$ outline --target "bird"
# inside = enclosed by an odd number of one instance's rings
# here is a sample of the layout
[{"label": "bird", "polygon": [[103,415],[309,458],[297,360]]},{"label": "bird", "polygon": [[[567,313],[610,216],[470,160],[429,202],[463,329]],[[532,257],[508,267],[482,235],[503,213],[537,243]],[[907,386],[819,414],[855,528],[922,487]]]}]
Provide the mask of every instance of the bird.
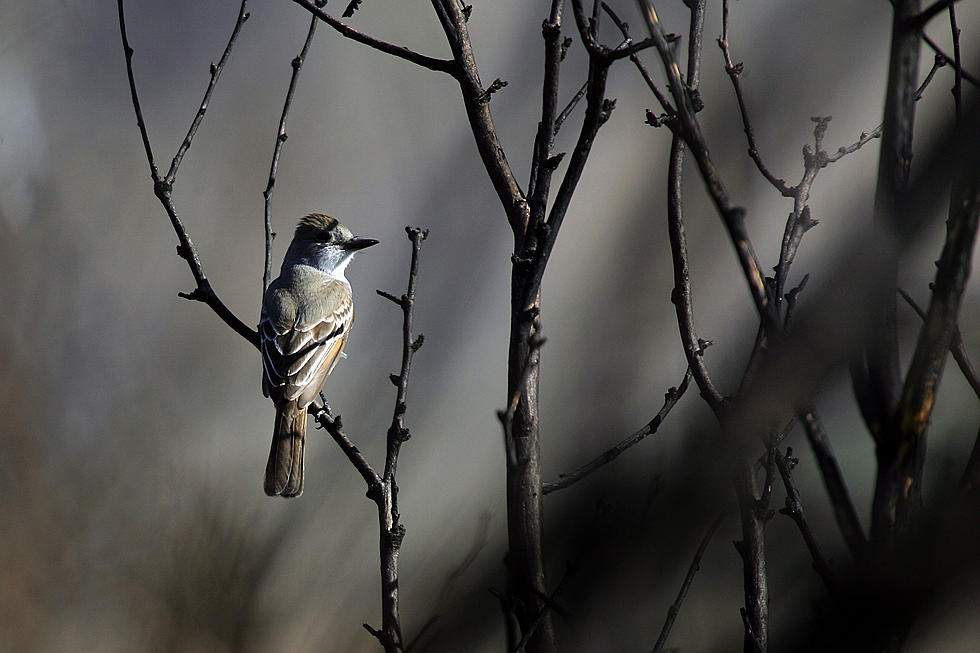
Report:
[{"label": "bird", "polygon": [[260,346],[263,368],[263,394],[272,399],[276,412],[271,448],[265,474],[264,490],[268,496],[297,497],[302,494],[304,483],[304,454],[308,407],[318,395],[326,379],[342,356],[354,319],[352,288],[343,273],[359,251],[377,244],[378,240],[356,236],[339,219],[313,212],[299,221],[284,258],[279,276],[269,285],[263,296],[259,328]]}]

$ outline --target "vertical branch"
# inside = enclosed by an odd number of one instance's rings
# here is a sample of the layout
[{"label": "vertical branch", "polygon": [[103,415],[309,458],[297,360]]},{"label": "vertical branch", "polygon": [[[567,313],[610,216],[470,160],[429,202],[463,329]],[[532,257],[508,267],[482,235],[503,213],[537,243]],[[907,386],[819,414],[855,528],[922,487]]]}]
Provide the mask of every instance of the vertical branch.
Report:
[{"label": "vertical branch", "polygon": [[742,539],[735,544],[743,562],[743,591],[745,604],[741,611],[744,629],[743,650],[747,653],[763,653],[767,650],[768,640],[769,602],[765,545],[765,523],[768,517],[755,474],[755,460],[747,459],[738,463],[734,483],[739,506],[742,529]]},{"label": "vertical branch", "polygon": [[671,128],[677,130],[688,146],[697,164],[710,196],[728,232],[757,310],[768,332],[778,331],[778,324],[757,256],[745,225],[745,209],[732,203],[726,187],[713,162],[696,116],[691,95],[684,86],[678,66],[654,6],[651,0],[637,0],[664,68],[677,112],[676,124],[671,122]]},{"label": "vertical branch", "polygon": [[[268,287],[271,278],[272,266],[271,259],[273,242],[275,235],[272,231],[271,220],[271,199],[273,194],[281,151],[284,144],[287,139],[286,124],[298,78],[312,42],[319,19],[313,15],[301,52],[291,62],[292,72],[284,102],[275,143],[267,186],[263,193],[264,201],[264,216],[265,250],[263,281],[263,290]],[[327,0],[318,0],[317,6],[323,6]]]},{"label": "vertical branch", "polygon": [[564,0],[553,0],[549,17],[542,23],[542,33],[545,44],[544,76],[542,86],[542,111],[533,147],[531,176],[528,189],[531,214],[531,224],[543,224],[550,187],[550,181],[559,161],[552,158],[552,149],[556,132],[560,66],[565,46],[561,38],[562,19]]},{"label": "vertical branch", "polygon": [[406,528],[401,524],[398,508],[398,487],[396,481],[397,466],[401,445],[411,438],[410,431],[405,427],[404,418],[407,408],[407,392],[413,357],[423,344],[424,338],[422,334],[412,338],[412,328],[419,257],[422,241],[426,239],[429,231],[415,227],[405,227],[412,246],[412,252],[408,284],[406,293],[397,298],[379,289],[378,294],[394,302],[402,311],[402,356],[399,374],[390,376],[396,388],[396,397],[392,420],[387,433],[385,466],[375,499],[378,507],[380,535],[381,587],[382,609],[382,627],[379,631],[366,626],[380,641],[388,653],[394,653],[404,650],[400,620],[399,603],[398,559]]},{"label": "vertical branch", "polygon": [[[674,275],[674,285],[670,299],[674,305],[681,338],[687,360],[702,396],[716,414],[720,416],[725,399],[712,383],[703,355],[705,342],[697,337],[694,321],[693,297],[690,279],[683,211],[683,163],[685,156],[685,143],[679,134],[674,133],[672,137],[667,184],[668,197],[667,214]],[[688,40],[687,85],[693,95],[698,92],[706,0],[698,0],[693,6]],[[638,59],[634,58],[634,63],[643,73],[644,68]]]},{"label": "vertical branch", "polygon": [[515,234],[524,232],[529,219],[529,206],[510,166],[496,132],[489,107],[491,95],[482,85],[466,23],[467,19],[458,0],[431,0],[449,43],[456,66],[454,74],[459,83],[464,106],[479,153]]},{"label": "vertical branch", "polygon": [[[864,414],[872,434],[877,436],[878,471],[872,513],[871,540],[879,545],[889,540],[896,525],[898,504],[919,499],[919,479],[905,475],[900,450],[906,443],[900,443],[894,430],[888,427],[902,391],[896,321],[897,260],[892,260],[885,274],[877,301],[878,324],[874,338],[866,347],[867,387],[863,394],[871,396],[875,415]],[[895,0],[890,57],[874,210],[874,222],[883,229],[883,238],[896,237],[911,226],[907,223],[915,217],[903,211],[908,185],[911,156],[920,43],[918,31],[908,23],[919,12],[920,0]]]},{"label": "vertical branch", "polygon": [[[897,512],[895,516],[898,526],[907,526],[910,519],[909,513],[921,501],[920,494],[926,446],[926,430],[935,400],[949,348],[956,332],[958,316],[964,290],[971,268],[973,250],[980,218],[980,170],[970,166],[960,166],[956,172],[950,199],[945,243],[939,261],[931,298],[903,388],[897,411],[887,435],[897,443],[895,460],[898,474]],[[960,137],[976,143],[980,142],[980,133],[974,124],[968,129],[960,129]]]}]

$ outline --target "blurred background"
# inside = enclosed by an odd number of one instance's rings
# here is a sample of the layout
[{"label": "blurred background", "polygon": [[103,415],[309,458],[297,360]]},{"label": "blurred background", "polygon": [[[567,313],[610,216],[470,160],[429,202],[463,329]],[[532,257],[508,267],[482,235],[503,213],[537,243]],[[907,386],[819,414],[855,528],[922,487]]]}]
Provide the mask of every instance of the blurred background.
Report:
[{"label": "blurred background", "polygon": [[[205,306],[176,297],[194,286],[166,215],[155,198],[129,95],[115,3],[0,2],[0,404],[0,651],[374,651],[378,645],[360,624],[379,625],[376,512],[358,475],[329,438],[309,430],[306,494],[294,501],[268,499],[261,487],[274,413],[261,391],[259,355]],[[408,224],[426,227],[415,319],[426,345],[415,358],[407,419],[414,437],[402,450],[399,478],[402,521],[407,529],[401,560],[402,617],[407,641],[424,630],[418,650],[499,651],[504,647],[503,619],[494,592],[505,592],[504,450],[496,411],[504,406],[511,236],[479,158],[453,80],[350,42],[321,24],[299,81],[272,205],[278,266],[298,217],[315,210],[339,217],[357,233],[381,240],[349,269],[359,314],[347,354],[324,388],[330,402],[369,461],[380,466],[400,353],[400,312],[373,291],[403,292],[409,262]],[[686,370],[672,306],[664,190],[670,134],[644,125],[644,109],[659,110],[628,61],[614,67],[607,92],[618,104],[598,138],[544,281],[541,395],[544,470],[549,479],[575,468],[649,421]],[[709,411],[692,389],[657,434],[582,483],[546,498],[546,548],[552,587],[563,578],[557,627],[564,651],[638,650],[651,647],[700,537],[717,514],[734,503]],[[248,325],[258,321],[263,260],[263,193],[292,60],[302,46],[310,15],[287,0],[256,0],[175,184],[174,199],[218,296]],[[743,2],[732,3],[731,54],[746,65],[742,79],[762,155],[774,173],[796,184],[802,173],[801,147],[812,140],[811,116],[832,115],[826,149],[849,144],[881,122],[891,18],[889,2]],[[190,122],[235,20],[236,1],[128,1],[125,6],[137,84],[157,164],[166,169]],[[484,85],[499,77],[510,84],[492,97],[493,116],[509,159],[525,187],[540,102],[543,2],[475,2],[469,26]],[[733,393],[755,335],[756,315],[724,231],[692,169],[688,177],[688,234],[699,335],[715,342],[706,357],[721,390]],[[761,261],[774,266],[790,202],[777,196],[750,163],[720,51],[721,8],[710,2],[702,71],[703,123],[713,156],[748,221]],[[821,225],[806,235],[790,281],[822,284],[848,265],[846,244],[870,219],[877,160],[877,140],[819,174],[810,204]],[[741,566],[731,542],[739,537],[737,518],[721,525],[670,639],[685,650],[740,650]],[[792,521],[778,514],[769,525],[773,644],[792,641],[794,618],[822,610],[822,589]],[[874,476],[873,448],[842,370],[826,379],[817,400],[862,518],[868,515]],[[932,425],[926,491],[961,473],[980,419],[977,402],[956,367],[948,363]],[[349,21],[360,30],[431,55],[450,52],[429,3],[371,0]],[[913,633],[920,651],[980,637],[964,607],[976,602],[978,585],[967,583],[936,599]],[[802,459],[796,477],[818,539],[831,559],[846,556],[805,440],[797,429],[788,440]],[[901,285],[924,305],[944,234],[941,214],[902,260]],[[924,142],[952,117],[952,69],[942,68],[918,107],[916,138]],[[978,62],[980,2],[958,3],[964,62]],[[968,353],[980,352],[980,288],[971,281],[960,317]],[[562,97],[570,98],[585,78],[585,57],[577,37],[562,71]],[[686,34],[687,9],[676,1],[659,3],[667,29]],[[919,318],[899,306],[905,361],[913,348]],[[573,145],[583,107],[576,109],[557,138],[559,152]],[[950,52],[949,26],[937,19],[928,32]],[[633,2],[621,2],[616,10],[642,34]],[[923,50],[922,77],[934,58]]]}]

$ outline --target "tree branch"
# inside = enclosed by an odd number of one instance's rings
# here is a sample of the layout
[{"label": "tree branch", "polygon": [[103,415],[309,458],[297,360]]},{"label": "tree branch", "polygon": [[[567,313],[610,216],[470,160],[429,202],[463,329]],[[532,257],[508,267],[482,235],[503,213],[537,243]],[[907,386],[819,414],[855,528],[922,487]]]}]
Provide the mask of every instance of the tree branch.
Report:
[{"label": "tree branch", "polygon": [[801,410],[799,416],[812,449],[831,504],[838,527],[852,557],[859,564],[865,560],[867,545],[866,539],[841,471],[822,423],[813,408]]},{"label": "tree branch", "polygon": [[820,552],[819,547],[805,516],[799,492],[791,478],[791,471],[799,461],[792,457],[792,449],[788,447],[785,456],[777,450],[774,459],[778,470],[783,481],[786,493],[785,507],[779,511],[792,518],[798,527],[813,561],[813,568],[827,587],[831,595],[838,604],[843,604],[839,586],[828,563]]},{"label": "tree branch", "polygon": [[682,584],[675,601],[668,609],[667,616],[657,641],[654,646],[653,653],[659,653],[663,651],[671,630],[692,583],[694,576],[700,568],[700,563],[715,532],[724,519],[724,515],[719,515],[712,523],[700,542]]},{"label": "tree branch", "polygon": [[[273,243],[275,235],[272,231],[271,220],[271,199],[273,194],[281,151],[284,144],[287,139],[286,126],[287,119],[300,72],[308,54],[316,29],[319,18],[313,15],[301,52],[291,62],[292,72],[284,102],[275,143],[267,186],[263,193],[265,209],[264,214],[265,248],[263,283],[263,291],[267,288],[271,280],[272,266],[271,260]],[[323,6],[327,0],[318,0],[318,6]]]},{"label": "tree branch", "polygon": [[664,405],[653,418],[643,427],[594,459],[573,471],[566,474],[560,474],[557,479],[543,484],[542,490],[545,495],[571,486],[615,459],[624,452],[650,435],[656,433],[663,421],[686,391],[692,376],[689,368],[678,387],[670,387],[665,394]]},{"label": "tree branch", "polygon": [[[957,324],[955,328],[949,350],[966,380],[971,387],[976,397],[980,400],[980,378],[970,360],[963,342],[961,332]],[[910,295],[899,287],[897,290],[900,295],[924,322],[926,314]]]},{"label": "tree branch", "polygon": [[227,60],[241,27],[247,19],[246,0],[242,2],[233,31],[219,63],[212,65],[210,81],[203,100],[187,134],[173,159],[170,170],[165,178],[161,178],[154,161],[151,147],[141,109],[132,66],[133,49],[129,45],[125,23],[123,0],[117,0],[121,36],[125,55],[131,95],[154,186],[154,193],[166,211],[179,241],[176,253],[186,261],[196,282],[196,288],[188,293],[178,293],[180,297],[205,303],[231,328],[258,349],[259,337],[257,332],[246,325],[225,306],[211,286],[197,252],[172,200],[173,183],[184,154],[189,147],[206,110],[217,79]]},{"label": "tree branch", "polygon": [[459,71],[454,61],[435,58],[415,52],[406,47],[396,45],[365,34],[347,25],[325,12],[312,2],[308,0],[291,0],[317,17],[343,36],[347,38],[382,52],[410,62],[430,70],[446,73],[458,78]]},{"label": "tree branch", "polygon": [[672,129],[676,129],[690,149],[712,200],[728,232],[757,310],[767,330],[773,332],[778,331],[778,322],[774,313],[759,262],[745,226],[745,210],[731,202],[726,188],[712,161],[697,119],[691,98],[682,81],[678,66],[651,0],[638,0],[642,13],[655,44],[669,82],[669,87],[677,112],[677,120],[670,123]]},{"label": "tree branch", "polygon": [[748,144],[748,153],[762,175],[768,180],[771,185],[785,197],[793,197],[792,190],[783,179],[776,177],[763,162],[755,141],[754,131],[749,116],[740,82],[740,76],[743,70],[743,63],[734,64],[730,54],[728,39],[729,16],[727,0],[723,1],[723,17],[722,36],[717,42],[722,51],[725,62],[725,69],[731,81],[736,96],[744,131]]},{"label": "tree branch", "polygon": [[459,83],[466,112],[480,156],[515,234],[525,233],[530,215],[529,206],[508,162],[502,146],[497,135],[491,114],[489,99],[481,82],[466,24],[466,17],[456,0],[430,0],[442,25],[453,54],[453,65],[457,68],[454,76]]},{"label": "tree branch", "polygon": [[429,231],[415,227],[405,227],[412,246],[412,252],[407,291],[399,299],[380,290],[378,294],[390,299],[402,309],[402,356],[399,374],[390,377],[397,389],[392,421],[387,433],[387,445],[384,474],[380,477],[361,452],[344,433],[340,416],[332,416],[321,393],[322,405],[314,406],[312,412],[317,423],[333,437],[367,485],[367,497],[375,503],[378,509],[382,616],[382,627],[378,630],[365,623],[364,628],[377,638],[387,653],[400,653],[404,648],[399,611],[398,557],[405,532],[398,510],[398,487],[396,481],[397,463],[401,445],[412,436],[404,424],[409,379],[413,355],[421,348],[424,338],[420,333],[415,339],[411,336],[421,243],[427,236]]},{"label": "tree branch", "polygon": [[968,81],[978,87],[980,87],[980,78],[964,69],[956,59],[956,56],[952,57],[948,55],[941,49],[937,43],[926,34],[922,33],[921,36],[924,42],[939,56],[948,64],[953,66],[955,71],[960,75],[962,79]]},{"label": "tree branch", "polygon": [[[921,500],[921,487],[925,453],[926,429],[934,404],[948,351],[952,343],[964,290],[971,267],[973,250],[980,218],[980,170],[965,166],[960,168],[954,180],[949,206],[946,240],[939,261],[931,299],[906,378],[895,417],[888,430],[885,446],[897,448],[886,452],[894,456],[895,467],[886,470],[889,474],[884,480],[884,490],[897,501],[895,518],[899,526],[907,525],[910,511],[915,509]],[[961,138],[980,144],[980,131],[972,124],[968,131],[962,130]]]}]

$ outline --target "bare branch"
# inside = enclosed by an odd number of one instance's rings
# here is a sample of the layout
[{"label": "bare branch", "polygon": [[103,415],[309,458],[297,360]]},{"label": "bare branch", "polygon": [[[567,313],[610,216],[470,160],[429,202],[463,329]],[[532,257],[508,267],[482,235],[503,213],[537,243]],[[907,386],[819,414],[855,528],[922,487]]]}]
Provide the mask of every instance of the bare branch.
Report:
[{"label": "bare branch", "polygon": [[799,418],[803,426],[826,488],[838,527],[853,559],[859,563],[864,562],[867,551],[867,541],[862,528],[841,471],[822,423],[812,407],[800,412]]},{"label": "bare branch", "polygon": [[370,36],[350,27],[327,13],[308,0],[291,0],[317,17],[343,36],[382,52],[410,62],[430,70],[449,74],[458,78],[459,72],[454,61],[435,58],[415,52],[406,47],[396,45]]},{"label": "bare branch", "polygon": [[272,231],[271,220],[271,199],[273,194],[281,151],[284,144],[287,139],[286,126],[287,119],[300,72],[308,54],[315,32],[319,18],[313,15],[301,52],[291,62],[292,71],[284,103],[273,153],[268,182],[263,195],[265,202],[264,220],[265,242],[265,252],[263,282],[263,290],[268,287],[271,279],[272,265],[271,259],[273,242],[275,235]]},{"label": "bare branch", "polygon": [[671,123],[671,128],[676,129],[685,141],[697,163],[711,198],[728,232],[757,310],[767,330],[778,331],[778,324],[765,283],[761,268],[745,226],[745,209],[732,203],[725,186],[712,161],[697,118],[690,94],[682,82],[678,66],[651,0],[638,0],[645,20],[663,65],[677,112],[678,120]]},{"label": "bare branch", "polygon": [[212,64],[210,70],[210,80],[201,103],[184,139],[173,158],[170,168],[165,178],[165,182],[169,185],[173,185],[180,165],[185,154],[189,148],[210,103],[210,100],[219,77],[226,64],[241,28],[248,19],[250,14],[246,11],[247,0],[243,0],[230,38],[217,64]]},{"label": "bare branch", "polygon": [[397,377],[395,406],[392,421],[387,434],[387,449],[385,469],[383,479],[387,482],[393,482],[396,473],[398,456],[401,444],[409,439],[410,435],[404,424],[408,385],[412,361],[423,341],[421,333],[418,337],[412,337],[412,327],[421,243],[428,237],[428,230],[415,227],[405,227],[408,237],[412,244],[412,253],[407,290],[400,303],[403,315],[402,336],[402,357],[400,370]]},{"label": "bare branch", "polygon": [[665,395],[664,405],[653,418],[643,427],[618,443],[586,464],[567,474],[560,474],[556,480],[544,483],[541,489],[545,495],[571,486],[615,459],[624,452],[650,435],[656,433],[663,421],[686,391],[692,376],[690,367],[678,386],[669,388]]},{"label": "bare branch", "polygon": [[[974,394],[980,399],[980,378],[968,356],[962,337],[959,325],[955,326],[950,348],[950,352],[953,356],[961,372],[973,390]],[[926,313],[907,292],[898,287],[897,291],[922,320],[926,320]]]},{"label": "bare branch", "polygon": [[798,527],[813,561],[814,569],[824,582],[834,600],[840,604],[842,600],[838,584],[828,563],[821,553],[815,538],[805,516],[799,492],[792,480],[791,471],[799,461],[792,457],[792,448],[787,448],[785,456],[777,450],[774,459],[784,485],[786,493],[785,507],[780,512],[792,518]]},{"label": "bare branch", "polygon": [[152,151],[142,114],[132,67],[133,50],[129,44],[126,32],[123,1],[118,0],[117,4],[120,23],[120,29],[126,60],[132,100],[154,184],[154,193],[166,211],[179,241],[176,253],[186,261],[196,282],[196,288],[188,293],[179,293],[180,297],[205,303],[231,328],[258,349],[259,337],[257,332],[246,325],[225,306],[211,287],[195,247],[178,214],[172,199],[173,181],[183,156],[190,144],[206,109],[217,78],[229,55],[238,33],[248,16],[245,10],[247,0],[243,0],[234,29],[219,64],[212,66],[211,79],[203,101],[187,135],[174,158],[166,178],[161,178],[154,162]]},{"label": "bare branch", "polygon": [[123,0],[117,0],[117,4],[121,37],[123,44],[132,103],[136,114],[137,122],[150,169],[151,177],[155,184],[160,181],[159,173],[155,163],[144,119],[142,113],[133,72],[132,59],[134,51],[129,44],[127,35],[124,11]]},{"label": "bare branch", "polygon": [[748,153],[760,172],[769,182],[778,191],[785,197],[793,197],[792,190],[783,179],[776,177],[765,165],[759,153],[755,140],[754,131],[749,116],[740,82],[740,76],[743,70],[743,63],[734,64],[730,54],[728,39],[728,1],[724,0],[723,5],[723,35],[717,42],[722,51],[725,62],[725,68],[734,88],[744,130],[748,143]]},{"label": "bare branch", "polygon": [[[980,170],[964,166],[955,177],[949,205],[946,240],[939,261],[931,298],[904,384],[897,411],[883,444],[894,458],[894,467],[888,467],[882,480],[883,490],[889,494],[879,495],[876,487],[876,498],[886,502],[887,510],[891,509],[890,495],[897,501],[895,518],[901,526],[908,518],[908,512],[917,508],[920,496],[925,453],[926,429],[933,409],[947,354],[952,343],[964,290],[971,267],[973,251],[980,219]],[[961,132],[961,137],[975,143],[980,140],[976,125],[971,125],[968,131]]]},{"label": "bare branch", "polygon": [[[536,224],[543,222],[546,213],[552,175],[556,167],[551,161],[554,138],[561,124],[578,100],[574,98],[561,114],[556,115],[559,89],[559,76],[563,53],[563,44],[561,38],[562,17],[564,0],[553,0],[549,17],[542,23],[542,35],[545,43],[544,74],[542,85],[542,103],[541,116],[533,146],[531,172],[528,189],[528,195],[531,213],[531,223]],[[584,85],[576,97],[584,96]]]},{"label": "bare branch", "polygon": [[918,29],[923,27],[935,16],[947,8],[952,10],[954,4],[959,0],[936,0],[934,3],[916,15],[908,18],[908,23],[911,28]]},{"label": "bare branch", "polygon": [[364,480],[368,489],[368,496],[373,500],[380,495],[381,479],[358,448],[343,431],[343,425],[340,415],[333,416],[330,412],[326,402],[321,392],[321,404],[312,404],[309,412],[320,427],[330,434]]},{"label": "bare branch", "polygon": [[682,584],[675,601],[669,608],[666,619],[652,653],[659,653],[663,651],[671,630],[692,583],[695,575],[700,568],[700,563],[715,532],[724,519],[724,515],[719,515],[712,523],[700,542]]},{"label": "bare branch", "polygon": [[962,68],[960,64],[955,57],[951,57],[944,52],[935,41],[926,34],[923,33],[921,36],[923,40],[937,55],[942,57],[946,63],[954,66],[956,72],[960,75],[962,79],[966,80],[980,88],[980,78],[973,74]]},{"label": "bare branch", "polygon": [[485,90],[481,82],[466,24],[467,18],[456,0],[432,0],[432,4],[445,33],[453,54],[454,76],[460,84],[464,106],[480,156],[515,234],[525,234],[530,216],[529,205],[512,171],[496,132],[488,103],[485,99]]},{"label": "bare branch", "polygon": [[961,31],[958,27],[956,17],[955,7],[950,3],[948,10],[951,34],[954,52],[954,85],[952,89],[952,93],[954,98],[955,114],[958,125],[962,117],[962,79],[963,77],[961,64],[960,35]]}]

